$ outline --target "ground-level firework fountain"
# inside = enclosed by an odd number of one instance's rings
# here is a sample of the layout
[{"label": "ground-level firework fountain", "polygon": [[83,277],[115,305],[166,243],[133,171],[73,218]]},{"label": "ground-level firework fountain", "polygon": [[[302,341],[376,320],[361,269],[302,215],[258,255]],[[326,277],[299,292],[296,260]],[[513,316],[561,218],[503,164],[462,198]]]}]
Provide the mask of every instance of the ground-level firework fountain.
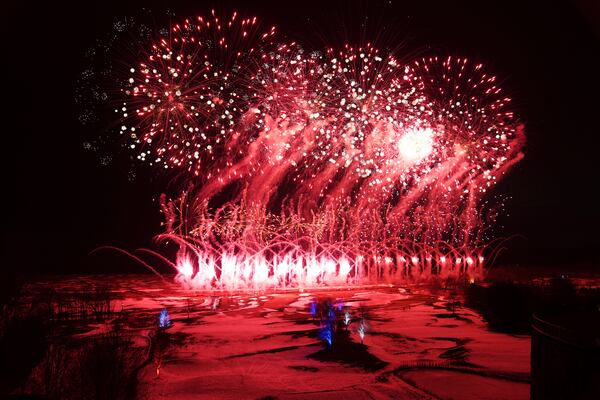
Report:
[{"label": "ground-level firework fountain", "polygon": [[178,281],[186,287],[204,289],[255,289],[392,282],[408,276],[477,276],[495,252],[491,233],[501,205],[488,192],[523,155],[524,131],[509,107],[510,101],[484,66],[462,58],[433,56],[404,62],[369,45],[307,52],[296,42],[275,41],[275,28],[261,31],[256,18],[241,18],[235,13],[226,21],[213,14],[211,18],[188,19],[171,27],[168,35],[157,34],[155,40],[144,47],[142,58],[128,66],[121,87],[121,134],[128,136],[127,144],[143,162],[180,172],[175,180],[183,183],[180,197],[162,200],[166,231],[157,240],[174,242],[180,247],[174,264]]},{"label": "ground-level firework fountain", "polygon": [[174,266],[177,270],[176,280],[186,287],[200,289],[257,289],[299,287],[312,287],[321,285],[336,286],[357,285],[378,282],[396,282],[415,276],[420,278],[458,276],[473,278],[482,276],[485,258],[480,254],[453,252],[451,256],[431,250],[418,253],[397,253],[385,256],[373,255],[368,258],[361,255],[351,258],[344,254],[337,258],[323,250],[319,255],[302,251],[291,251],[287,253],[242,253],[238,256],[234,253],[200,253],[193,245],[183,244],[183,250]]}]

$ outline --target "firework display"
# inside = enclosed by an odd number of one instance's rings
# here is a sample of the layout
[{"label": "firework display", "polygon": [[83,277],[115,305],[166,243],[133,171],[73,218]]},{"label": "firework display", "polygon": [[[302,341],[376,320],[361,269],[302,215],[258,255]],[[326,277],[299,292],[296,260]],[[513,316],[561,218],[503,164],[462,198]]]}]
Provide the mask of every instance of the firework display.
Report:
[{"label": "firework display", "polygon": [[477,275],[493,251],[493,238],[489,234],[499,211],[489,191],[523,155],[524,132],[496,78],[482,65],[463,58],[434,56],[404,61],[369,44],[307,52],[298,43],[277,41],[274,28],[263,29],[256,18],[242,18],[236,13],[224,20],[214,14],[209,18],[197,17],[172,26],[168,35],[159,35],[145,48],[142,59],[128,65],[116,112],[125,144],[142,161],[186,177],[179,199],[161,198],[166,230],[156,240],[177,242],[176,280],[186,287],[198,289],[253,289],[390,282],[409,276]]}]

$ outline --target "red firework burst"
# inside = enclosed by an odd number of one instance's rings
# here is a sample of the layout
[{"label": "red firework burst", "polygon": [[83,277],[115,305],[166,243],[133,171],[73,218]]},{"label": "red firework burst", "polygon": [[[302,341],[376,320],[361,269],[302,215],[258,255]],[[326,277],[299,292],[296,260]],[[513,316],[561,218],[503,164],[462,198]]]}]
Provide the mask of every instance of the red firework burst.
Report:
[{"label": "red firework burst", "polygon": [[242,19],[235,14],[227,21],[200,18],[173,26],[169,35],[152,44],[144,60],[131,68],[125,91],[122,132],[129,134],[140,159],[167,167],[177,167],[189,172],[189,184],[178,205],[163,203],[168,229],[163,237],[181,244],[177,267],[180,281],[195,287],[254,287],[357,282],[376,277],[399,275],[413,269],[435,273],[466,270],[482,266],[488,224],[482,208],[485,194],[522,156],[523,132],[495,78],[480,65],[461,58],[424,58],[404,63],[370,45],[306,53],[299,45],[273,42],[274,28],[261,32],[255,19]]}]

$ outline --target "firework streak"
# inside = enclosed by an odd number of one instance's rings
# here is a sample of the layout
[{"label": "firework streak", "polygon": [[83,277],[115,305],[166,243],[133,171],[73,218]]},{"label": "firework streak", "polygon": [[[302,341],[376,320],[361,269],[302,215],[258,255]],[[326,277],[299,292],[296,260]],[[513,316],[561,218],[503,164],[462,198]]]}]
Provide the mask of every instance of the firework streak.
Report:
[{"label": "firework streak", "polygon": [[306,53],[297,43],[277,43],[274,28],[262,31],[256,18],[244,19],[235,14],[226,21],[213,16],[183,21],[147,47],[144,58],[128,67],[119,108],[122,134],[139,159],[157,167],[175,170],[186,180],[180,197],[172,201],[162,198],[167,230],[156,239],[176,242],[180,247],[176,262],[177,280],[187,287],[202,289],[251,289],[356,284],[400,279],[409,275],[477,276],[490,253],[488,232],[499,212],[486,198],[486,194],[523,155],[524,133],[495,77],[481,66],[461,57],[429,57],[403,62],[368,45]]}]

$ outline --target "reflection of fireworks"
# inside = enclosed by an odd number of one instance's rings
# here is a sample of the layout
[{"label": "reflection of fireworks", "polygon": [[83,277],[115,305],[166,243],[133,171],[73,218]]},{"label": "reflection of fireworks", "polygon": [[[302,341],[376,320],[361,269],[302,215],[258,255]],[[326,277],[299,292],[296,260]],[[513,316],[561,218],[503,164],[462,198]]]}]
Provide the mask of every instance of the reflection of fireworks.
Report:
[{"label": "reflection of fireworks", "polygon": [[351,317],[349,313],[350,312],[345,312],[344,317],[344,323],[347,327],[349,325],[351,321]]},{"label": "reflection of fireworks", "polygon": [[483,195],[522,157],[523,131],[508,106],[510,102],[484,67],[459,58],[426,58],[403,64],[370,45],[306,54],[298,45],[274,43],[274,28],[261,33],[255,18],[247,20],[236,15],[223,22],[213,14],[211,20],[200,18],[174,26],[168,39],[163,37],[149,47],[145,59],[131,66],[130,76],[123,90],[122,129],[131,139],[130,146],[138,151],[138,158],[160,166],[188,170],[190,178],[178,202],[162,202],[168,229],[158,239],[171,240],[181,245],[176,264],[179,282],[194,288],[257,288],[325,284],[358,283],[382,278],[390,280],[415,272],[440,275],[480,270],[487,242],[486,231],[495,218],[495,208],[483,208]]},{"label": "reflection of fireworks", "polygon": [[361,318],[358,325],[357,331],[360,337],[362,343],[364,342],[364,338],[367,331],[367,327],[366,322],[364,318]]},{"label": "reflection of fireworks", "polygon": [[159,329],[166,329],[172,326],[172,322],[169,315],[168,311],[165,307],[165,309],[161,310],[158,320],[158,325]]}]

